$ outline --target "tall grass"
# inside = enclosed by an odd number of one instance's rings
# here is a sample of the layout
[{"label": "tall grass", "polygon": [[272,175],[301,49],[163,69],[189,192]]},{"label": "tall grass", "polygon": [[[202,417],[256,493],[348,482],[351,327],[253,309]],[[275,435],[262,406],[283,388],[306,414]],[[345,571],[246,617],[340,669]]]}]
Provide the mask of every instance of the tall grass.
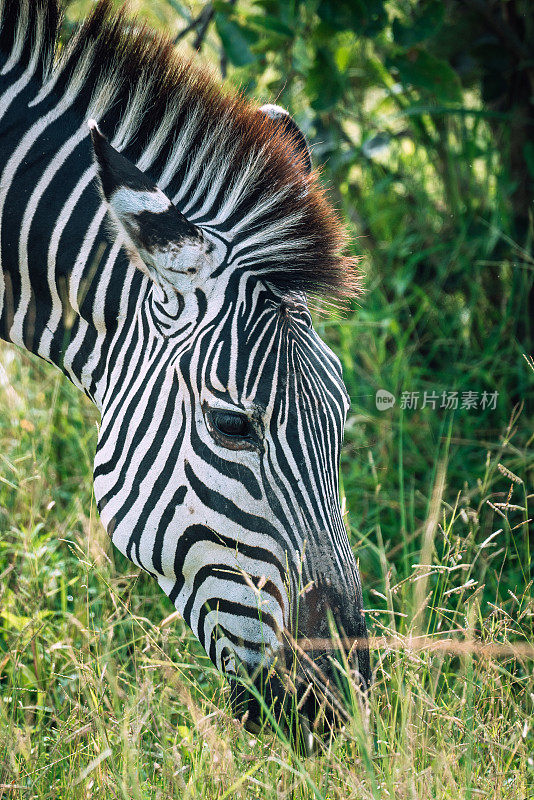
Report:
[{"label": "tall grass", "polygon": [[[340,735],[322,744],[316,757],[304,758],[267,730],[253,737],[230,715],[227,687],[157,587],[111,548],[91,503],[91,461],[96,435],[96,415],[87,401],[44,364],[4,346],[1,352],[6,410],[0,420],[0,797],[40,798],[281,798],[426,798],[530,798],[534,785],[532,715],[534,700],[532,612],[527,513],[528,489],[522,478],[531,464],[532,443],[520,428],[521,415],[476,459],[472,455],[464,483],[450,472],[454,459],[454,422],[443,425],[442,439],[435,444],[435,467],[427,482],[406,480],[407,473],[379,471],[380,448],[374,443],[367,452],[357,450],[361,484],[370,481],[349,519],[361,564],[373,646],[374,683],[368,708],[353,692],[348,724]],[[383,446],[397,459],[401,444],[407,457],[414,443],[411,423],[398,412],[398,425]],[[349,428],[344,474],[345,496],[358,492],[352,455],[357,420]],[[388,518],[392,512],[406,531],[401,543],[392,546]],[[382,412],[376,412],[376,427],[382,426]],[[427,508],[419,523],[415,509]],[[369,524],[365,504],[374,510]],[[395,508],[381,514],[395,498]]]}]

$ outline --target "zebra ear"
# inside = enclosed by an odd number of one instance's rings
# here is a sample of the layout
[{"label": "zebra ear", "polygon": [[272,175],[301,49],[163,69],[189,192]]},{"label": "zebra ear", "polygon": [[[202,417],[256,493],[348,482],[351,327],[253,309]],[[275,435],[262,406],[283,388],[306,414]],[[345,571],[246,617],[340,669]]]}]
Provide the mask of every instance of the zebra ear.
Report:
[{"label": "zebra ear", "polygon": [[287,111],[278,105],[270,104],[265,104],[258,109],[274,122],[275,128],[278,131],[289,136],[298,159],[308,175],[312,169],[311,154],[305,136]]},{"label": "zebra ear", "polygon": [[184,276],[190,281],[210,259],[211,246],[205,239],[202,231],[185,218],[153,181],[113,147],[99,129],[95,120],[88,120],[103,197],[120,232],[125,235],[128,250],[133,250],[142,260],[141,268],[162,288],[169,285],[178,291],[183,291],[189,281],[184,282]]}]

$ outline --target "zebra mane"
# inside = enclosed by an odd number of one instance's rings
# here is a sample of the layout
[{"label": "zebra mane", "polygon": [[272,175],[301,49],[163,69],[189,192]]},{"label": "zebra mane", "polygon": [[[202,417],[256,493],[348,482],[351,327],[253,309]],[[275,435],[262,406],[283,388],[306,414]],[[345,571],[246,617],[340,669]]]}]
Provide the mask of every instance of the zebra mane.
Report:
[{"label": "zebra mane", "polygon": [[57,0],[0,0],[0,51],[7,56],[9,67],[31,69],[42,86],[32,104],[39,103],[50,94],[70,94],[73,107],[83,118],[95,117],[113,145],[147,172],[191,221],[217,230],[238,244],[239,262],[281,290],[344,298],[352,297],[359,288],[356,260],[344,254],[347,239],[315,173],[308,174],[296,151],[294,140],[242,95],[221,86],[205,69],[191,63],[190,59],[178,56],[171,41],[113,10],[111,0],[100,0],[65,48],[58,44],[62,13]]}]

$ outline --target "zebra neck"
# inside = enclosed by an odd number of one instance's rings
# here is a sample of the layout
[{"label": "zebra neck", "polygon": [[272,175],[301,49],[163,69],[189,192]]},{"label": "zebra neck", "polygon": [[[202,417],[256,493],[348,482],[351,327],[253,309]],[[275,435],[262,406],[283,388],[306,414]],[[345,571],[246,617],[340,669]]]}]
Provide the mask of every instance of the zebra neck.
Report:
[{"label": "zebra neck", "polygon": [[0,78],[0,336],[55,364],[99,405],[99,398],[104,391],[109,353],[124,321],[135,317],[135,308],[147,291],[147,282],[129,263],[118,242],[110,245],[105,226],[105,209],[96,191],[87,127],[69,107],[68,99],[51,96],[35,105],[39,89],[31,79],[24,85],[24,74],[14,77],[11,72]]}]

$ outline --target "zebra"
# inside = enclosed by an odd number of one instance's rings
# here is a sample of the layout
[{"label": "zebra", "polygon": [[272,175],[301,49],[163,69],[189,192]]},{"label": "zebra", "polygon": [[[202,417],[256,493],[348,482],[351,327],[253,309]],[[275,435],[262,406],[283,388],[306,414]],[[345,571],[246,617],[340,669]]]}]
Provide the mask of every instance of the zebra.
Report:
[{"label": "zebra", "polygon": [[274,105],[259,107],[221,86],[204,68],[178,56],[169,41],[133,24],[107,0],[100,0],[65,47],[58,47],[61,13],[57,0],[0,0],[0,336],[57,366],[98,408],[101,420],[94,464],[94,491],[100,517],[114,545],[138,567],[153,576],[231,686],[233,708],[254,731],[266,706],[280,719],[287,710],[288,671],[291,664],[301,720],[334,719],[341,705],[334,689],[340,673],[331,652],[347,640],[346,655],[364,690],[371,677],[360,577],[340,510],[338,474],[344,423],[349,403],[339,360],[313,330],[308,297],[348,298],[358,292],[359,276],[355,260],[346,255],[346,236],[318,181],[303,134],[286,111]]}]

